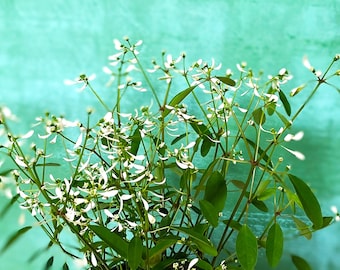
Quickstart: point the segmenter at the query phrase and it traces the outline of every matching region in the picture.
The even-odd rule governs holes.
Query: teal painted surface
[[[340,6],[338,0],[267,1],[253,0],[226,1],[220,0],[203,1],[191,0],[184,1],[176,0],[144,0],[92,1],[0,0],[0,104],[9,106],[21,120],[18,124],[18,130],[28,129],[34,118],[48,109],[56,114],[64,114],[73,119],[84,112],[88,106],[97,104],[88,91],[80,94],[62,83],[65,78],[71,79],[83,72],[97,74],[96,87],[105,91],[106,76],[100,70],[107,62],[107,56],[115,52],[111,40],[128,36],[134,40],[143,39],[142,55],[146,65],[164,49],[174,56],[185,50],[190,63],[198,58],[209,60],[214,57],[217,62],[223,62],[223,67],[235,69],[235,64],[245,60],[255,70],[261,69],[270,75],[285,67],[293,72],[297,84],[313,78],[301,63],[302,56],[307,55],[314,66],[323,70],[340,48]],[[296,147],[306,155],[306,161],[293,168],[296,174],[304,176],[316,191],[327,214],[331,205],[340,206],[340,183],[339,179],[340,141],[339,127],[340,103],[339,94],[329,88],[313,100],[296,125],[296,130],[305,130],[305,139]],[[340,232],[340,225],[336,225],[316,234],[312,240],[288,241],[283,262],[278,269],[286,269],[291,266],[288,256],[292,252],[305,256],[312,262],[314,269],[336,269],[339,265],[337,257],[340,251],[340,245],[336,239]],[[25,260],[37,249],[46,245],[48,241],[36,227],[33,233],[0,257],[1,268],[8,269],[42,269],[45,261],[40,258],[28,265]],[[15,231],[19,212],[13,210],[4,220],[0,220],[0,246],[5,240],[7,235]],[[65,255],[59,255],[59,265],[65,261]],[[265,264],[260,264],[258,269],[266,269]],[[132,108],[139,104],[126,104]],[[300,103],[297,97],[295,108]],[[61,254],[58,250],[52,254]],[[259,215],[258,219],[267,217]]]

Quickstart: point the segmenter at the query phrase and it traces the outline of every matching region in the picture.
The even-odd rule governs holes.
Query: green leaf
[[[261,194],[257,196],[257,199],[260,201],[264,201],[268,199],[274,195],[276,193],[277,189],[275,188],[269,188],[265,190],[261,193]]]
[[[20,229],[16,232],[10,236],[10,237],[2,248],[0,253],[1,253],[5,252],[8,248],[18,240],[21,236],[32,228],[32,226],[27,226],[25,227]]]
[[[231,180],[231,183],[236,186],[236,187],[240,189],[244,189],[246,185],[245,184],[243,181],[239,180]]]
[[[236,250],[238,259],[240,263],[245,270],[253,270],[255,267],[257,260],[258,248],[257,244],[257,240],[255,236],[250,229],[245,223],[240,230],[237,237],[236,242]]]
[[[128,247],[128,260],[129,266],[131,270],[136,270],[142,261],[142,257],[143,245],[142,240],[138,237],[134,236],[131,240]]]
[[[308,225],[300,219],[294,216],[292,216],[292,218],[295,224],[301,235],[305,237],[310,240],[312,237],[312,233]]]
[[[256,124],[261,125],[265,124],[266,118],[264,111],[263,112],[262,108],[257,108],[257,109],[253,111],[252,116],[253,114],[253,118]]]
[[[52,266],[54,261],[54,257],[52,257],[54,256],[50,257],[46,263],[45,268],[43,269],[47,270],[51,268]]]
[[[5,176],[12,172],[14,170],[12,169],[8,169],[0,172],[0,176]]]
[[[295,255],[291,255],[292,262],[293,262],[297,269],[298,270],[312,270],[312,269],[308,263],[307,261],[300,257]]]
[[[279,117],[285,126],[286,127],[288,127],[292,125],[292,122],[291,122],[283,115],[277,111],[275,111],[276,113]]]
[[[209,153],[209,152],[212,146],[214,146],[214,144],[208,137],[204,137],[203,140],[201,147],[200,152],[203,158],[204,157]]]
[[[133,134],[130,138],[132,142],[131,145],[131,149],[129,151],[131,154],[136,155],[137,155],[140,143],[142,139],[140,131],[142,128],[142,126],[138,126],[135,130]]]
[[[276,104],[275,102],[271,102],[267,105],[266,106],[266,110],[267,108],[268,115],[271,115],[269,116],[273,115],[276,109]]]
[[[16,194],[16,195],[11,198],[11,199],[4,207],[1,211],[0,214],[0,219],[4,217],[5,215],[18,199],[19,197],[20,199],[20,194]]]
[[[323,219],[320,205],[317,199],[307,184],[302,180],[294,175],[288,174],[289,178],[293,185],[299,199],[307,216],[311,221],[316,229],[318,229],[322,228],[323,224]]]
[[[279,97],[281,101],[283,104],[285,110],[288,116],[292,115],[291,114],[291,107],[289,102],[286,96],[282,90],[280,90],[279,93]]]
[[[176,236],[169,236],[162,238],[158,239],[155,246],[151,248],[149,252],[150,258],[153,257],[160,255],[168,248],[176,244],[180,239],[180,237]]]
[[[263,192],[267,190],[267,186],[271,183],[271,180],[262,180],[258,186],[257,190],[256,191],[256,196],[258,196],[262,194]]]
[[[51,162],[46,162],[48,163],[43,163],[35,164],[36,167],[57,167],[61,165],[59,163]]]
[[[211,134],[207,126],[200,122],[190,122],[191,127],[192,127],[197,134],[201,137],[204,135],[209,136],[211,136]]]
[[[334,218],[332,217],[323,217],[323,224],[322,228],[326,227],[330,225]]]
[[[170,101],[168,105],[171,107],[174,107],[180,104],[180,102],[186,98],[195,88],[197,86],[192,86],[182,91],[173,97],[171,101]],[[170,112],[170,109],[165,108],[163,113],[162,115],[164,119]]]
[[[199,203],[201,212],[206,219],[213,227],[217,227],[218,225],[219,212],[209,201],[205,200],[200,200]]]
[[[218,212],[219,212],[223,211],[225,204],[227,196],[227,189],[226,182],[224,179],[223,175],[219,172],[218,171],[214,171],[209,178],[206,185],[205,194],[204,199],[212,204]]]
[[[256,197],[252,199],[251,202],[255,207],[261,211],[266,212],[268,212],[269,209],[268,208],[264,202],[260,200],[259,201],[257,197]]]
[[[173,229],[188,235],[189,236],[193,243],[195,243],[200,251],[208,255],[215,256],[219,255],[216,249],[208,239],[203,235],[197,232],[192,228],[178,227],[172,227],[172,229]]]
[[[211,264],[201,259],[195,264],[195,267],[191,269],[196,269],[209,270],[213,270],[213,268]]]
[[[236,84],[236,82],[229,77],[223,76],[216,76],[216,78],[225,84],[229,85],[230,86],[235,86]]]
[[[278,223],[274,223],[271,227],[268,232],[268,235],[266,243],[266,254],[269,265],[273,268],[277,266],[282,256],[283,250],[283,233],[281,228],[279,224]]]
[[[121,257],[126,258],[127,258],[129,244],[118,234],[114,232],[112,232],[107,228],[103,226],[93,225],[89,225],[88,227],[100,238],[110,247],[116,251]]]
[[[198,185],[198,186],[195,187],[196,191],[194,197],[195,199],[201,191],[205,190],[205,186],[206,182],[209,178],[213,172],[214,169],[216,165],[219,161],[219,159],[214,159],[205,170],[203,170],[202,176]]]
[[[223,223],[230,227],[231,228],[238,231],[242,228],[242,225],[237,221],[233,220],[229,221],[231,220],[223,220]]]
[[[190,133],[186,133],[188,132],[184,133],[176,137],[171,143],[171,145],[173,145],[182,139],[188,136]]]

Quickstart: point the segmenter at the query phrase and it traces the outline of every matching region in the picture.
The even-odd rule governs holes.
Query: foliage
[[[80,90],[90,89],[106,112],[101,117],[89,108],[86,122],[73,121],[47,113],[38,119],[32,131],[20,137],[12,133],[9,121],[11,114],[5,106],[0,110],[1,136],[7,138],[1,145],[2,152],[14,163],[15,169],[3,172],[3,176],[11,173],[17,186],[17,195],[13,199],[30,212],[50,239],[50,245],[55,244],[70,256],[77,257],[80,251],[91,269],[123,269],[127,264],[130,269],[236,269],[255,269],[259,249],[264,248],[269,266],[275,267],[280,261],[284,244],[284,232],[281,227],[282,220],[291,219],[301,234],[307,236],[335,221],[334,217],[324,217],[317,199],[306,182],[291,173],[289,166],[284,164],[284,152],[304,160],[303,154],[288,147],[289,142],[303,138],[303,132],[289,134],[295,120],[321,85],[328,84],[329,78],[339,75],[339,71],[329,75],[332,66],[339,58],[338,54],[323,74],[315,70],[305,58],[305,64],[317,78],[314,88],[294,114],[290,99],[306,88],[307,84],[295,88],[288,94],[284,89],[293,76],[284,68],[275,75],[264,81],[261,74],[257,75],[243,63],[238,66],[235,75],[231,70],[221,71],[221,65],[209,64],[200,60],[187,67],[184,53],[176,59],[163,53],[160,65],[154,60],[152,69],[143,69],[137,50],[141,43],[131,44],[127,38],[123,43],[114,40],[117,53],[109,57],[111,67],[103,70],[110,75],[109,84],[115,96],[108,100],[101,97],[90,82],[93,76],[80,75],[75,81],[66,80],[67,84],[81,84]],[[151,94],[152,105],[144,104],[133,111],[124,111],[124,102],[132,89],[134,96]],[[247,218],[258,211],[266,212],[269,217],[259,233]],[[64,244],[60,238],[67,227],[78,239],[79,247],[75,249]],[[28,226],[9,239],[3,251],[18,237],[32,227]],[[295,265],[309,264],[295,254],[292,258]],[[46,270],[54,263],[52,257],[46,262]],[[153,76],[159,77],[160,83],[153,80]],[[143,84],[133,78],[142,78]],[[179,85],[183,85],[182,90],[178,91]],[[300,218],[303,212],[306,218]]]

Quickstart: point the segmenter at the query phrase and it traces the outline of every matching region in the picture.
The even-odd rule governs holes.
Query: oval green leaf
[[[182,91],[176,95],[172,99],[169,103],[168,105],[171,107],[173,107],[179,104],[183,100],[194,90],[196,86],[192,86]],[[170,109],[165,108],[162,116],[165,117],[170,113]]]
[[[143,245],[142,240],[138,237],[134,236],[129,243],[128,250],[128,263],[131,270],[136,270],[141,262],[142,262],[142,255]]]
[[[217,212],[219,212],[223,211],[225,204],[227,196],[227,190],[226,181],[225,181],[223,176],[220,172],[216,171],[214,171],[210,176],[207,182],[206,186],[204,199],[212,204],[215,208]]]
[[[21,236],[32,228],[32,226],[27,226],[25,227],[20,229],[12,235],[10,237],[5,244],[1,250],[0,254],[2,254],[4,252],[21,237]]]
[[[257,108],[257,109],[253,111],[252,115],[253,115],[254,122],[259,125],[263,125],[264,124],[266,120],[266,116],[263,110],[261,109],[263,108]]]
[[[54,258],[55,257],[51,256],[46,263],[45,268],[43,269],[47,270],[51,268],[53,266]]]
[[[235,86],[236,84],[236,82],[229,77],[223,76],[216,76],[216,78],[225,84],[229,85],[230,86]]]
[[[292,258],[292,262],[293,262],[297,269],[298,270],[312,270],[312,269],[308,263],[307,261],[300,257],[295,255],[292,255],[291,258]]]
[[[178,227],[172,227],[172,229],[173,229],[188,235],[192,241],[192,242],[196,244],[198,249],[202,252],[208,255],[215,256],[219,255],[216,249],[208,239],[207,237],[195,231],[194,228]]]
[[[293,185],[299,199],[307,216],[311,221],[313,224],[315,229],[319,229],[323,227],[323,219],[320,205],[317,199],[309,187],[304,181],[297,177],[293,175],[289,174],[289,178]]]
[[[236,242],[236,250],[238,259],[242,267],[246,270],[253,270],[255,267],[257,260],[258,249],[257,240],[255,236],[250,229],[245,223],[240,230],[237,237]]]
[[[201,200],[199,201],[200,209],[203,215],[209,223],[210,224],[214,227],[217,227],[218,225],[219,212],[217,210],[209,201],[205,200]]]
[[[267,239],[266,244],[266,255],[269,265],[273,268],[277,266],[282,256],[283,250],[283,233],[281,228],[279,224],[278,223],[274,223],[269,230]]]
[[[279,97],[281,101],[283,104],[285,110],[288,116],[292,115],[291,114],[291,107],[289,102],[286,96],[282,90],[280,90],[279,93]]]
[[[100,238],[110,247],[116,251],[121,257],[126,258],[127,258],[128,250],[128,242],[125,241],[121,236],[114,232],[112,232],[107,228],[104,226],[93,225],[89,225],[89,228]]]

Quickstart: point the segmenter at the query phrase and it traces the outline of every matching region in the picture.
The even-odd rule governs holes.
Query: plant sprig
[[[144,69],[138,56],[141,40],[133,45],[127,37],[124,42],[113,40],[117,52],[109,57],[110,65],[103,70],[110,75],[109,85],[116,101],[111,108],[99,95],[90,82],[94,78],[82,74],[73,81],[65,80],[69,84],[81,84],[81,90],[89,88],[106,112],[95,124],[91,124],[93,112],[89,110],[86,124],[47,114],[38,119],[38,126],[24,136],[17,136],[12,133],[7,119],[11,118],[8,108],[2,107],[0,111],[1,134],[8,139],[1,145],[1,149],[17,168],[11,171],[17,187],[19,205],[34,216],[53,244],[58,245],[67,254],[78,258],[77,252],[62,242],[60,237],[66,227],[75,235],[89,267],[97,269],[120,269],[127,265],[131,269],[229,269],[240,265],[245,269],[255,269],[259,248],[265,248],[268,265],[275,267],[281,259],[284,242],[284,233],[280,225],[283,219],[291,218],[301,235],[309,238],[314,231],[324,228],[338,219],[338,213],[333,217],[323,216],[317,199],[307,184],[300,178],[290,173],[290,167],[285,164],[283,150],[301,160],[305,155],[288,147],[290,141],[303,139],[303,132],[288,134],[298,117],[321,86],[326,85],[333,87],[328,81],[340,72],[329,75],[340,56],[334,58],[323,74],[317,70],[304,58],[304,65],[315,75],[316,83],[309,95],[294,113],[289,100],[306,88],[307,84],[295,88],[287,95],[287,83],[293,78],[285,68],[264,81],[260,73],[257,77],[245,62],[237,65],[237,76],[231,70],[221,71],[221,65],[211,64],[198,60],[187,68],[184,53],[175,59],[164,52],[160,65],[153,59],[151,69]],[[126,91],[135,91],[135,97],[148,90],[152,93],[151,105],[144,105],[131,111],[125,109],[124,100]],[[259,211],[267,214],[269,219],[264,223],[262,231],[257,232],[248,217]],[[142,81],[135,81],[131,74],[141,73]],[[34,142],[29,150],[22,142]],[[295,256],[292,263],[297,264],[302,261]],[[153,75],[165,85],[153,81]],[[176,89],[181,81],[184,90]]]

